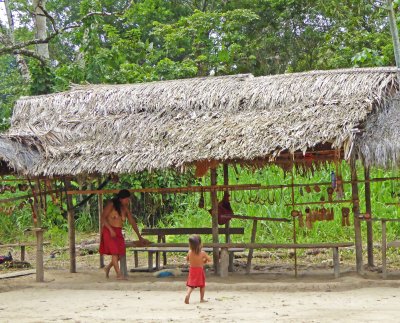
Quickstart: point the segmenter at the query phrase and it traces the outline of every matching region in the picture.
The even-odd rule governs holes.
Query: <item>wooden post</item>
[[[335,248],[332,248],[333,252],[333,256],[334,274],[335,278],[339,278],[340,272],[340,263],[338,247],[333,247]]]
[[[223,166],[224,185],[229,185],[229,179],[228,164],[224,163]],[[226,232],[225,239],[226,243],[230,243],[231,241],[229,230],[230,224],[229,220],[225,225],[226,230],[227,228],[227,234]],[[229,253],[229,262],[228,271],[233,272],[233,265],[234,255],[233,253]]]
[[[228,276],[229,258],[228,248],[221,248],[221,256],[220,273],[220,277],[226,277]]]
[[[353,206],[354,224],[355,237],[356,257],[356,267],[358,275],[363,273],[363,264],[362,247],[361,224],[359,218],[360,211],[359,206],[359,199],[357,177],[356,161],[353,155],[350,160],[351,175],[352,195]]]
[[[365,167],[364,169],[365,179],[365,193],[366,213],[367,213],[372,217],[371,195],[371,189],[369,179],[370,181],[370,172],[369,167]],[[367,228],[367,238],[368,260],[368,264],[369,268],[374,266],[373,253],[373,232],[372,221],[368,221],[366,222]]]
[[[253,254],[253,249],[249,249],[248,257],[247,262],[246,270],[246,274],[249,274],[251,270],[251,265]],[[257,220],[253,220],[253,224],[251,238],[251,243],[255,243],[256,234],[257,228]]]
[[[21,246],[21,258],[20,256],[21,262],[25,261],[25,250],[26,250],[25,246]]]
[[[103,204],[103,194],[98,194],[98,213],[99,227],[99,231],[100,239],[102,239],[102,222],[101,218],[103,210],[104,205]],[[100,268],[102,268],[105,266],[104,263],[104,256],[100,254],[99,261]],[[101,184],[101,180],[99,180],[99,185]]]
[[[66,195],[67,208],[68,220],[68,234],[69,240],[70,262],[70,273],[76,273],[76,252],[75,247],[76,249],[75,242],[75,216],[73,207],[72,196],[67,194]],[[65,190],[67,191],[71,189],[71,185],[69,180],[68,179],[64,179]]]
[[[43,229],[37,228],[39,229],[35,230],[37,243],[36,262],[36,282],[44,282],[44,273],[43,252]]]
[[[382,269],[383,279],[386,279],[387,277],[387,269],[386,256],[387,247],[386,228],[386,221],[384,220],[382,220]]]
[[[42,210],[40,206],[38,193],[40,192],[40,182],[38,178],[35,182],[33,196],[34,194],[34,201],[33,205],[36,215],[36,222],[34,223],[35,227],[34,229],[36,236],[36,282],[44,282],[44,272],[43,249],[43,231],[44,231],[41,227],[41,214]]]
[[[219,242],[218,235],[218,208],[217,191],[213,190],[209,193],[211,194],[212,214],[212,237],[213,243],[217,243]],[[213,254],[214,272],[217,276],[219,272],[219,248],[213,248]],[[210,169],[211,175],[211,185],[217,185],[217,173],[216,169]]]

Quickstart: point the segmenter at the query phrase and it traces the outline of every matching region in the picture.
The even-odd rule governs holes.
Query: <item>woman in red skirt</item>
[[[106,277],[108,278],[111,267],[114,267],[118,279],[126,279],[121,274],[119,264],[120,255],[121,256],[125,255],[125,241],[122,232],[122,226],[127,218],[139,239],[140,244],[145,245],[148,241],[143,238],[139,232],[137,224],[128,208],[130,200],[130,192],[127,190],[121,190],[105,207],[101,216],[102,230],[99,251],[102,255],[112,255],[111,262],[105,267]]]
[[[200,289],[200,302],[207,302],[204,298],[205,290],[205,281],[204,264],[211,261],[211,259],[202,249],[202,245],[200,236],[194,235],[189,238],[189,247],[190,249],[187,256],[187,260],[189,263],[189,273],[186,285],[187,287],[187,294],[185,298],[185,303],[189,304],[190,295],[194,288],[199,287]]]

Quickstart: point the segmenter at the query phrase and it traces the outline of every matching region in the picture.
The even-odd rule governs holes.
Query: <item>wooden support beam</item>
[[[361,226],[359,216],[360,212],[359,203],[359,198],[358,185],[357,176],[356,161],[353,155],[350,160],[351,175],[352,189],[353,211],[354,219],[355,243],[356,249],[356,267],[359,274],[363,274],[363,264],[362,247],[362,243]]]
[[[101,240],[102,238],[102,222],[101,218],[103,210],[104,205],[103,204],[103,194],[99,194],[98,197],[98,214],[99,230],[99,234]],[[105,266],[104,261],[104,257],[101,253],[99,256],[99,264],[100,268],[103,268]],[[101,183],[101,179],[99,179],[99,186]]]
[[[75,237],[75,214],[71,195],[66,195],[67,210],[68,218],[68,234],[69,242],[70,264],[70,273],[76,273],[76,260]],[[70,190],[71,187],[70,180],[66,179],[64,181],[64,186],[66,191]]]
[[[221,254],[220,259],[221,257],[220,266],[220,277],[227,277],[228,275],[229,263],[229,259],[228,248],[222,248],[221,250]]]
[[[40,191],[40,184],[39,180],[36,180],[34,185],[33,194],[33,203],[34,213],[36,214],[36,218],[34,218],[34,224],[35,228],[34,229],[36,237],[36,282],[44,282],[44,271],[43,248],[43,231],[44,231],[41,227],[41,217],[43,210],[41,207],[38,196],[38,194]]]
[[[383,279],[386,279],[387,277],[387,254],[386,256],[387,248],[386,227],[386,221],[384,220],[381,222],[382,226],[382,269]]]
[[[224,185],[229,185],[229,173],[228,164],[224,163],[223,166],[223,173]],[[230,221],[228,221],[225,225],[227,232],[225,235],[225,241],[226,243],[230,243],[231,242],[230,231]],[[233,271],[233,265],[234,255],[233,253],[229,253],[229,262],[228,271],[231,272]]]
[[[335,278],[339,278],[340,274],[340,263],[339,252],[338,247],[334,247],[336,248],[332,248],[333,252],[333,258],[334,272]]]
[[[37,247],[36,254],[36,282],[44,282],[44,272],[43,251],[43,234],[44,230],[38,228],[38,230],[35,230],[37,244],[36,249]]]
[[[365,195],[366,213],[367,213],[372,217],[371,193],[371,189],[369,180],[370,178],[370,171],[368,167],[364,167],[364,177],[366,181],[364,185],[365,185]],[[368,266],[372,267],[374,266],[373,253],[373,230],[372,223],[371,221],[367,221],[366,226],[367,224],[367,242],[368,262]]]
[[[217,243],[219,242],[218,233],[218,208],[217,191],[213,190],[210,194],[211,194],[212,214],[212,239],[213,243]],[[217,276],[219,272],[219,252],[218,248],[214,248],[213,253],[214,272]],[[211,177],[211,186],[213,186],[217,185],[217,173],[216,169],[210,169]]]
[[[249,274],[251,270],[251,264],[253,256],[253,249],[249,249],[247,262],[246,269],[246,274]],[[251,236],[251,243],[255,243],[257,227],[257,220],[253,220],[253,224]]]

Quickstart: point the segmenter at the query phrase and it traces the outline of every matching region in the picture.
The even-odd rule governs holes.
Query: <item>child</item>
[[[189,247],[190,249],[187,256],[187,260],[189,263],[189,273],[187,281],[187,294],[185,298],[185,303],[189,305],[189,299],[192,292],[194,288],[199,287],[200,289],[200,302],[207,302],[204,298],[205,290],[205,275],[203,267],[204,264],[211,261],[211,259],[202,249],[201,239],[199,235],[194,235],[189,238]]]

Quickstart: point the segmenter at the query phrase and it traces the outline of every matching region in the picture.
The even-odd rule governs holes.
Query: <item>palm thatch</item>
[[[260,77],[245,75],[200,78],[125,85],[98,85],[77,87],[67,92],[41,96],[21,98],[16,104],[12,120],[12,127],[0,140],[14,146],[19,153],[9,155],[10,149],[0,146],[0,156],[19,172],[31,175],[55,175],[99,173],[125,173],[185,166],[197,161],[212,160],[225,161],[265,159],[272,160],[282,152],[308,151],[322,144],[344,149],[347,159],[352,151],[357,151],[369,164],[388,165],[399,160],[399,132],[392,115],[399,120],[399,109],[393,109],[392,96],[397,93],[398,85],[395,68],[371,68],[311,72]],[[386,125],[391,127],[386,140],[381,140]]]

